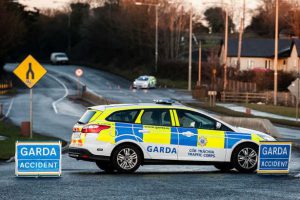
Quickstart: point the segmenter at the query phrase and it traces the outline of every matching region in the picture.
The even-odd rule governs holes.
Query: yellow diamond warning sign
[[[30,55],[13,71],[15,75],[19,77],[27,86],[27,87],[32,88],[47,72],[45,68],[36,60]]]

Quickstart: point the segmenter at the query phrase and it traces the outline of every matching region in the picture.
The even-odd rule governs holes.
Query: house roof
[[[244,57],[261,57],[266,58],[270,57],[270,58],[274,57],[274,48],[275,44],[274,39],[258,39],[250,38],[248,39],[243,39],[241,56]],[[278,46],[278,56],[282,58],[291,56],[290,55],[291,49],[293,42],[293,40],[289,39],[279,39]],[[238,51],[238,39],[229,39],[228,46],[228,57],[237,57]],[[299,48],[297,48],[298,52],[298,56],[300,52],[300,42],[298,39]]]

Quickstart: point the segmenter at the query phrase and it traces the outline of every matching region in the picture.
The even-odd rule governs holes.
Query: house
[[[275,44],[274,39],[259,39],[251,38],[249,39],[243,39],[242,46],[241,56],[240,61],[240,70],[251,70],[255,69],[274,70],[274,48]],[[278,46],[278,70],[281,70],[290,72],[298,70],[298,66],[300,54],[300,39],[279,39]],[[230,67],[237,67],[238,55],[238,39],[229,39],[228,43],[227,66]],[[221,46],[220,57],[220,64],[223,64],[224,46],[223,42]]]

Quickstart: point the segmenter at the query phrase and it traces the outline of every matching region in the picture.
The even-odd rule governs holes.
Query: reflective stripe
[[[142,127],[150,132],[143,134],[143,142],[147,143],[160,144],[170,144],[171,142],[171,127],[165,127],[149,126],[145,125]]]
[[[173,110],[170,110],[171,120],[171,122],[172,126],[176,126],[174,118]]]
[[[141,119],[144,112],[144,110],[141,110],[135,122],[135,123],[140,124],[141,124]]]
[[[223,149],[225,145],[225,133],[224,131],[214,130],[204,130],[198,129],[198,134],[197,147],[215,148],[221,148]],[[200,140],[201,138],[201,142]]]
[[[180,126],[179,119],[178,121],[178,116],[176,110],[172,110],[173,112],[174,117],[175,121],[175,125],[178,126]]]
[[[107,125],[111,127],[108,129],[102,130],[98,136],[97,139],[98,140],[102,142],[106,142],[108,143],[115,144],[116,129],[114,128],[116,127],[114,122],[109,122],[111,123],[106,123],[102,125]]]
[[[251,140],[251,134],[243,133],[229,132],[225,132],[225,148],[230,149],[237,143],[242,140]]]
[[[255,134],[251,134],[251,140],[257,142],[258,143],[264,139],[259,136]]]

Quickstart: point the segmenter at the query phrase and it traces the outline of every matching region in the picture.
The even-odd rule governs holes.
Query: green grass
[[[291,117],[295,118],[296,116],[296,108],[294,107],[287,107],[281,106],[267,105],[249,104],[244,104],[243,106],[256,110],[264,112],[272,113],[273,114],[280,115],[284,116]]]
[[[201,103],[197,104],[187,104],[192,107],[209,111],[223,115],[227,116],[236,117],[245,117],[262,118],[269,119],[272,123],[289,126],[296,127],[300,127],[300,122],[284,120],[280,119],[276,119],[264,117],[260,117],[246,114],[246,113],[237,112],[220,106],[210,107],[209,104],[205,103]]]
[[[176,81],[168,79],[165,79],[157,78],[158,80],[158,85],[162,87],[172,88],[181,89],[186,89],[188,84],[188,82],[186,81],[182,81],[178,80]]]
[[[35,133],[33,133],[33,138],[31,139],[24,137],[20,136],[20,131],[21,133],[20,127],[15,126],[10,123],[6,122],[0,122],[0,135],[3,136],[8,137],[6,140],[2,141],[0,139],[0,160],[6,160],[15,155],[15,144],[17,140],[22,140],[22,141],[26,140],[37,141],[57,141],[61,139],[45,136]],[[62,141],[64,147],[65,144],[66,146],[66,141]]]

